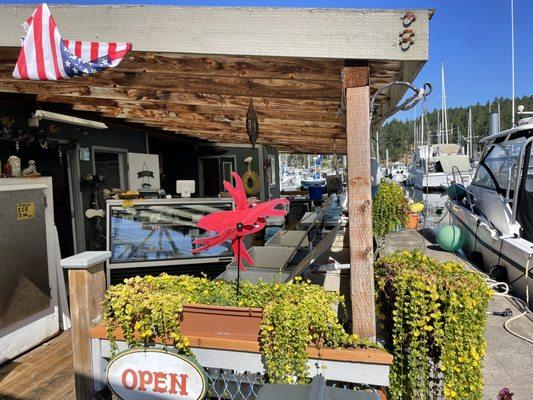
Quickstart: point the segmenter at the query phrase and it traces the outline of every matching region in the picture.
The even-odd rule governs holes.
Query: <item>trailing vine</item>
[[[376,236],[381,237],[395,230],[400,226],[405,226],[407,219],[408,204],[401,187],[397,184],[393,182],[382,181],[379,186],[376,195],[373,200],[372,209],[372,225],[373,231]]]
[[[324,291],[321,287],[299,279],[289,284],[241,282],[240,295],[236,298],[235,283],[188,276],[172,276],[164,274],[157,277],[148,276],[131,278],[108,289],[104,302],[104,320],[112,347],[116,350],[115,329],[120,328],[128,345],[133,348],[147,345],[159,337],[170,343],[181,352],[190,354],[188,339],[179,332],[180,315],[185,303],[264,308],[260,334],[260,344],[269,381],[277,383],[306,382],[308,377],[307,356],[306,350],[308,346],[323,347],[378,347],[375,343],[346,333],[339,321],[333,305],[345,306],[343,296],[336,293]]]
[[[486,345],[484,337],[487,305],[492,293],[480,275],[466,270],[461,264],[453,262],[441,263],[424,255],[419,251],[403,251],[379,259],[376,264],[377,298],[378,315],[384,332],[388,337],[394,360],[390,375],[390,399],[470,399],[475,400],[483,398],[483,384],[482,363]]]

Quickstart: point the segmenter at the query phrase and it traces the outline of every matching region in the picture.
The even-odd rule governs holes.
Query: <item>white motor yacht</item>
[[[460,180],[466,185],[470,184],[471,178],[471,169],[469,156],[465,155],[461,146],[457,144],[434,144],[429,146],[423,145],[417,147],[414,154],[412,167],[409,171],[411,184],[420,189],[440,189],[447,184],[448,179],[448,175],[455,173],[458,181],[460,176]]]
[[[447,205],[452,223],[459,227],[466,240],[463,249],[465,253],[484,268],[488,272],[496,273],[498,280],[507,279],[514,294],[523,298],[526,288],[533,290],[532,282],[529,276],[532,272],[533,242],[533,159],[532,145],[533,139],[533,118],[520,120],[518,127],[495,133],[483,139],[485,146],[473,179],[470,185],[453,184],[448,188],[449,199]]]

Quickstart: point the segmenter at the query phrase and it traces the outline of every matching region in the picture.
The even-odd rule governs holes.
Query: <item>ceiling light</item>
[[[48,111],[41,110],[37,110],[32,114],[31,118],[39,120],[48,120],[52,121],[65,123],[97,129],[108,129],[108,126],[104,123],[81,118]]]

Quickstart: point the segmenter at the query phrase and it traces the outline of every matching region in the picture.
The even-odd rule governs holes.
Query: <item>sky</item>
[[[141,4],[219,6],[252,6],[340,8],[400,8],[404,9],[431,8],[436,10],[430,24],[430,40],[429,60],[415,82],[418,86],[429,81],[435,88],[428,100],[428,109],[440,107],[441,99],[441,62],[445,63],[447,103],[448,107],[465,106],[479,102],[485,103],[496,97],[511,97],[511,0],[304,0],[264,0],[258,1],[244,0],[130,0],[114,2],[98,0],[60,1],[48,1],[48,5],[59,4]],[[530,19],[533,14],[533,0],[515,0],[516,96],[533,95],[533,74],[530,69],[533,64],[533,24]],[[16,0],[12,1],[0,0],[0,3],[35,3],[35,1]]]

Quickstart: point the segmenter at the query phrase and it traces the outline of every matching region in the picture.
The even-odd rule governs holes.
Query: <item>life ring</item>
[[[245,191],[248,196],[257,196],[260,191],[260,182],[258,174],[253,171],[249,170],[244,173],[242,177]]]

